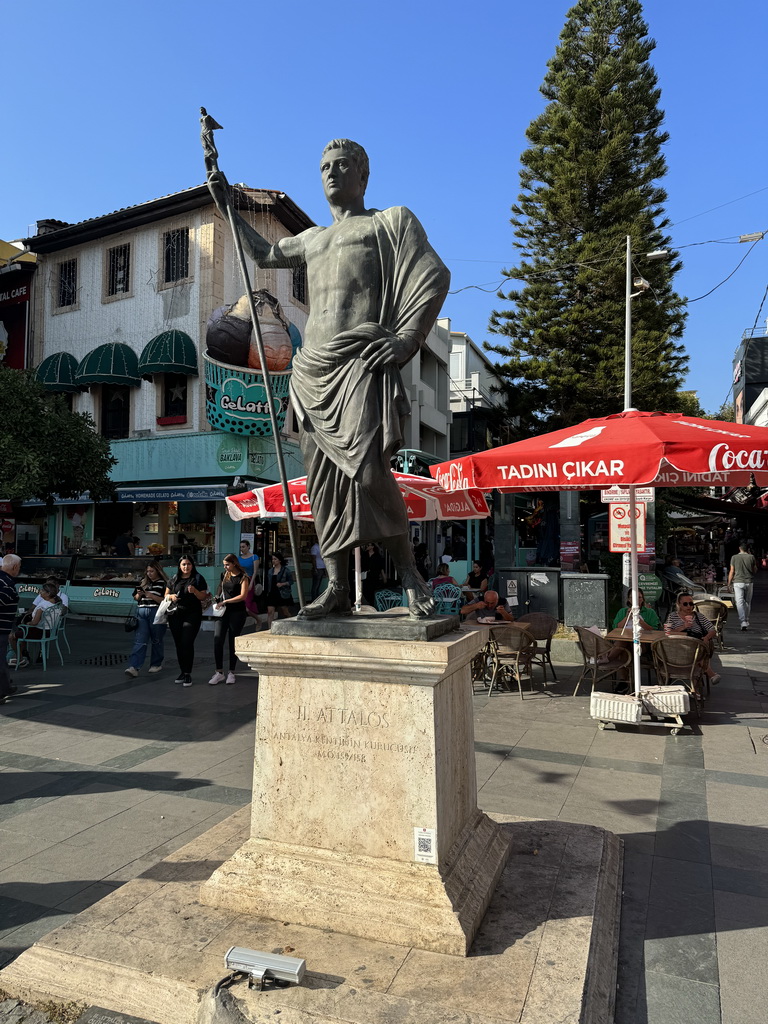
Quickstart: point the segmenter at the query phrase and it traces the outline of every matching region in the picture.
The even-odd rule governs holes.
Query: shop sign
[[[219,468],[225,473],[234,475],[241,469],[244,460],[247,454],[244,450],[244,438],[232,437],[230,438],[225,438],[218,446],[216,457]]]
[[[198,486],[165,487],[132,489],[118,488],[118,502],[157,502],[207,500],[223,500],[226,496],[227,491],[225,485],[202,485]]]
[[[7,288],[0,291],[0,305],[6,305],[15,303],[26,302],[29,300],[29,283],[24,283],[12,288]]]
[[[639,588],[643,591],[645,599],[647,603],[655,603],[661,596],[663,588],[661,581],[654,573],[639,573]]]
[[[25,594],[34,593],[35,595],[39,594],[41,584],[33,584],[17,582],[15,585],[16,589],[19,594]]]
[[[9,501],[0,501],[0,514],[8,515],[12,513],[12,503]]]
[[[609,530],[609,551],[614,552],[629,552],[631,547],[630,518],[630,505],[626,503],[612,503],[608,514]],[[645,543],[646,505],[644,503],[635,505],[634,525],[637,550],[644,550]]]
[[[220,362],[203,353],[206,388],[206,418],[213,429],[233,434],[257,436],[272,436],[270,413],[270,402],[274,408],[279,430],[283,429],[288,403],[290,371],[271,373],[271,396],[265,389],[263,375],[254,371]]]

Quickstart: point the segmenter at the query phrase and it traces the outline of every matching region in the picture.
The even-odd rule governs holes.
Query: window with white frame
[[[55,309],[62,309],[76,306],[78,301],[78,262],[75,257],[58,264],[54,288]]]
[[[187,279],[190,275],[190,232],[188,227],[181,227],[172,229],[163,233],[162,268],[162,279],[164,284],[170,284]]]
[[[106,260],[106,285],[105,292],[107,297],[122,297],[131,293],[131,246],[129,242],[107,249]]]

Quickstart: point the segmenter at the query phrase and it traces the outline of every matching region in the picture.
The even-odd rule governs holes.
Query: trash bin
[[[600,573],[561,573],[563,620],[566,626],[586,626],[595,625],[604,629],[608,624],[608,587],[609,575]]]
[[[509,605],[516,617],[531,612],[543,612],[560,620],[560,578],[561,572],[559,568],[534,568],[528,569],[516,568],[514,569],[498,569],[500,596],[507,599]]]

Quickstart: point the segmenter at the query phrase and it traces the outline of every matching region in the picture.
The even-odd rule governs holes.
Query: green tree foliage
[[[659,183],[665,173],[663,118],[656,75],[648,60],[656,44],[650,39],[638,0],[579,0],[571,10],[541,90],[549,104],[527,129],[529,148],[521,155],[521,193],[511,212],[520,262],[504,274],[522,285],[498,296],[513,306],[492,313],[489,329],[506,340],[485,347],[504,356],[497,375],[517,437],[570,425],[588,417],[623,409],[626,235],[632,237],[635,273],[647,279],[651,287],[632,302],[633,336],[633,406],[644,409],[674,411],[687,359],[679,343],[685,320],[684,302],[672,289],[673,274],[682,267],[675,254],[650,262],[641,255],[670,246],[663,206],[667,195]]]
[[[16,501],[35,499],[51,502],[55,496],[74,497],[87,490],[94,501],[111,497],[115,489],[108,472],[117,461],[111,456],[109,442],[94,431],[94,423],[89,415],[71,413],[62,397],[46,391],[31,372],[12,369],[0,365],[0,499]]]

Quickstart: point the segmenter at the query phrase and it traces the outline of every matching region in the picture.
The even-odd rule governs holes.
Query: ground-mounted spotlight
[[[266,953],[242,947],[233,946],[228,949],[224,956],[225,967],[230,971],[247,974],[249,979],[249,988],[263,989],[265,980],[273,980],[276,984],[291,985],[300,985],[306,969],[306,960],[282,955]]]

